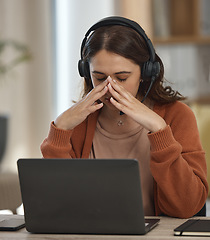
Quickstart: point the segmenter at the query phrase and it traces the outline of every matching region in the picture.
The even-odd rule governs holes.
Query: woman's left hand
[[[166,123],[163,118],[162,118],[157,114],[142,103],[137,99],[135,97],[116,81],[109,78],[109,82],[108,87],[110,93],[111,93],[112,97],[110,98],[110,102],[118,109],[137,122],[149,131],[152,132],[156,132],[166,127]]]

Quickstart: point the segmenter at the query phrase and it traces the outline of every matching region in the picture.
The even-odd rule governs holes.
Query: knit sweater
[[[165,120],[167,127],[164,129],[154,133],[148,133],[148,137],[150,142],[151,155],[150,164],[151,172],[154,179],[154,198],[155,212],[157,216],[163,214],[169,216],[183,218],[188,218],[198,213],[205,203],[208,194],[207,169],[205,155],[200,142],[199,134],[195,117],[193,113],[189,107],[183,103],[178,102],[161,105],[155,104],[153,110]],[[52,122],[50,128],[48,137],[44,140],[41,146],[41,150],[44,158],[89,158],[99,112],[98,111],[88,116],[86,120],[72,130],[64,130],[56,128]]]

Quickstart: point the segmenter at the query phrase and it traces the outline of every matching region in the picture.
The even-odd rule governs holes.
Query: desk
[[[62,240],[66,239],[71,240],[137,240],[141,239],[150,240],[154,239],[157,240],[162,240],[166,239],[169,240],[173,239],[180,240],[182,239],[187,240],[187,239],[200,240],[209,239],[209,237],[182,237],[174,236],[173,233],[173,229],[187,220],[185,219],[181,219],[165,217],[160,217],[160,221],[158,226],[151,231],[145,235],[131,236],[133,235],[82,235],[60,234],[32,234],[26,231],[26,229],[24,228],[18,231],[12,232],[1,231],[0,234],[0,239],[4,239],[27,240],[36,240],[34,239],[43,240],[47,240],[51,239],[51,240],[55,239]],[[13,217],[15,218],[20,216],[14,215],[0,215],[0,220]],[[210,218],[206,218],[206,219],[210,219]]]

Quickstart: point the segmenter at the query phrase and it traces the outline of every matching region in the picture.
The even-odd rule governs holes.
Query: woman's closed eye
[[[115,78],[120,81],[126,81],[130,74],[130,72],[125,72],[127,73],[119,73],[115,74]]]
[[[101,73],[93,72],[93,75],[95,78],[96,79],[99,81],[104,81],[108,78],[107,77],[105,74]]]
[[[129,77],[120,77],[119,76],[115,77],[116,80],[123,81],[127,81],[125,80]],[[105,81],[107,78],[107,76],[103,77],[94,77],[99,81]]]
[[[131,72],[123,71],[122,72],[118,72],[114,74],[114,78],[112,78],[122,82],[128,80],[126,79],[130,76]],[[94,70],[93,74],[96,80],[97,79],[99,81],[104,81],[106,80],[108,76],[103,73],[95,71]]]
[[[129,77],[128,76],[124,77],[126,76],[122,77],[124,76],[117,76],[116,79],[120,81],[127,81],[125,80]]]
[[[99,81],[104,81],[108,78],[106,77],[97,77],[95,78]]]

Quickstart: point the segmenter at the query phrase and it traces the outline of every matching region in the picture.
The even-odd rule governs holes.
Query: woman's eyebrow
[[[128,71],[121,71],[119,72],[114,73],[116,74],[130,74],[132,72]]]
[[[119,72],[114,73],[116,74],[129,74],[132,72],[128,71],[121,71]],[[106,74],[98,71],[92,71],[92,73],[104,75]]]
[[[106,75],[104,73],[97,71],[92,71],[92,73],[97,74]]]

